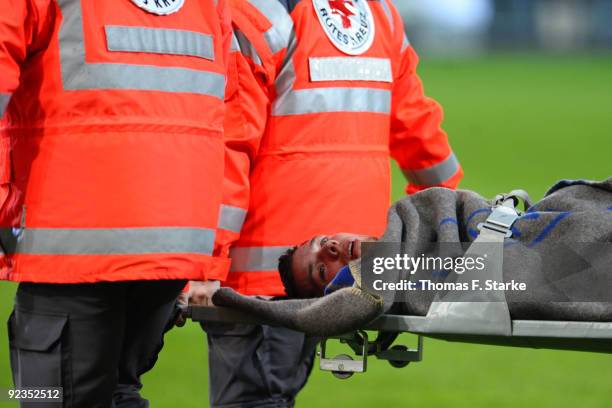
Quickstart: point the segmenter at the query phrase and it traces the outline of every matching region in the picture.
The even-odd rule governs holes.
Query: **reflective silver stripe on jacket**
[[[262,61],[256,49],[248,39],[244,33],[239,30],[235,30],[234,33],[236,39],[238,50],[243,55],[251,59],[254,63],[258,65],[262,65]]]
[[[391,90],[364,88],[331,87],[297,90],[293,89],[296,78],[296,73],[292,59],[297,45],[295,35],[292,35],[283,67],[277,78],[275,85],[278,97],[273,103],[271,116],[281,116],[298,115],[314,113],[339,112],[366,112],[390,114],[391,108]]]
[[[154,254],[189,254],[212,255],[215,237],[215,230],[202,228],[164,227],[152,227],[150,228],[107,228],[85,229],[45,228],[28,228],[21,230],[4,228],[0,231],[4,248],[8,253],[38,255],[131,255]]]
[[[232,37],[230,49],[231,52],[239,52],[240,50],[240,48],[237,37],[236,36],[236,31],[234,30],[232,34]]]
[[[290,92],[291,92],[296,79],[296,74],[292,59],[297,46],[297,42],[295,32],[292,31],[287,48],[287,50],[281,69],[276,78],[275,85],[277,95],[281,96]]]
[[[273,116],[278,116],[299,115],[317,113],[346,112],[365,112],[389,114],[391,109],[391,92],[387,90],[364,88],[321,88],[317,89],[301,90],[294,91],[275,103],[273,110]]]
[[[276,271],[278,267],[278,258],[293,247],[287,246],[274,246],[272,247],[240,247],[234,248],[230,251],[231,265],[230,272],[263,272]]]
[[[145,27],[105,26],[108,51],[134,52],[179,55],[198,57],[210,60],[214,60],[214,46],[213,37],[210,35],[184,30],[151,28]]]
[[[380,4],[381,3],[385,13],[390,23],[391,30],[394,34],[395,32],[395,25],[392,12],[390,7],[388,3],[387,2],[391,0],[380,0]],[[403,36],[403,42],[401,50],[402,54],[410,44],[406,33],[404,31]]]
[[[222,74],[185,68],[113,63],[86,63],[85,58],[85,50],[81,1],[67,0],[57,0],[62,11],[63,19],[59,34],[59,39],[62,79],[64,90],[116,89],[155,91],[178,93],[189,93],[212,96],[223,100],[225,89],[225,78]]]
[[[431,186],[443,183],[456,174],[459,169],[459,163],[454,153],[451,153],[449,157],[440,163],[424,169],[414,170],[403,169],[403,172],[406,178],[412,183],[422,186]]]
[[[0,119],[4,114],[5,112],[11,97],[11,94],[0,93]]]
[[[286,48],[293,29],[293,21],[284,6],[277,0],[249,0],[268,20],[273,25],[264,35],[270,49],[274,53]]]
[[[406,33],[404,33],[403,40],[403,42],[401,51],[402,53],[410,46],[410,42],[408,38]]]
[[[309,64],[311,81],[315,82],[322,81],[365,81],[386,82],[391,83],[393,80],[392,76],[391,61],[385,58],[344,57],[343,57],[326,57],[322,58],[309,58]]]
[[[395,31],[394,21],[392,13],[390,8],[388,4],[387,3],[388,0],[379,0],[382,5],[384,11],[389,21],[391,29],[391,32],[394,33]]]
[[[242,208],[226,205],[221,205],[218,224],[218,228],[231,231],[236,233],[240,233],[247,214],[246,210]]]

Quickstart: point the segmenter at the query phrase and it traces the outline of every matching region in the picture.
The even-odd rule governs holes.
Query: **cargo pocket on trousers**
[[[8,326],[11,366],[16,387],[62,387],[62,334],[67,321],[66,316],[36,314],[19,310],[14,310],[9,319]]]

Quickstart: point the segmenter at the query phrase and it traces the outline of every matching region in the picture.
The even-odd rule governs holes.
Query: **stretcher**
[[[322,339],[319,353],[321,370],[330,371],[337,377],[343,379],[367,370],[368,356],[387,361],[395,368],[406,367],[409,363],[422,361],[424,337],[456,342],[541,349],[552,349],[612,353],[612,322],[521,320],[512,319],[505,297],[497,293],[483,291],[481,295],[471,295],[459,302],[439,297],[432,303],[426,316],[382,315],[353,332]],[[505,239],[512,235],[511,228],[518,217],[514,195],[500,197],[499,202],[485,222],[480,225],[480,233],[474,244],[493,244],[493,252],[486,252],[490,259],[496,260],[486,270],[487,276],[497,281],[502,280],[503,248]],[[192,307],[185,308],[185,315],[197,322],[228,322],[254,324],[271,324],[253,315],[232,309],[219,307]],[[331,339],[336,339],[349,346],[359,359],[344,354],[331,358],[327,355],[327,342]],[[393,343],[400,333],[410,333],[417,336],[416,349]],[[474,245],[467,252],[479,251],[482,246]]]
[[[513,320],[511,336],[429,333],[427,317],[417,316],[383,315],[365,326],[361,330],[327,339],[322,339],[319,354],[320,359],[319,368],[324,371],[328,371],[338,378],[345,379],[356,373],[366,373],[368,357],[372,357],[389,362],[394,368],[403,368],[414,362],[422,362],[424,337],[455,342],[540,349],[552,349],[612,353],[612,323],[517,320]],[[257,324],[270,324],[254,316],[228,308],[209,306],[189,306],[184,311],[184,315],[196,322],[207,322]],[[349,347],[359,359],[355,359],[346,353],[331,358],[327,354],[327,342],[333,339],[338,340]],[[410,348],[402,344],[393,344],[400,333],[408,333],[416,335],[416,348]]]

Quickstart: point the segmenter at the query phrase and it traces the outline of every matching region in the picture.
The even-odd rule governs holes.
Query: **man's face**
[[[361,241],[374,239],[366,236],[346,233],[341,233],[333,236],[318,236],[298,246],[293,256],[292,270],[295,288],[301,297],[314,297],[322,295],[325,287],[331,282],[338,272],[352,260],[361,258]]]

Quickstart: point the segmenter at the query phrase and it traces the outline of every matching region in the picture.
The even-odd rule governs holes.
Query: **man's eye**
[[[330,239],[327,237],[322,237],[320,242],[320,246],[326,245],[324,244]]]

